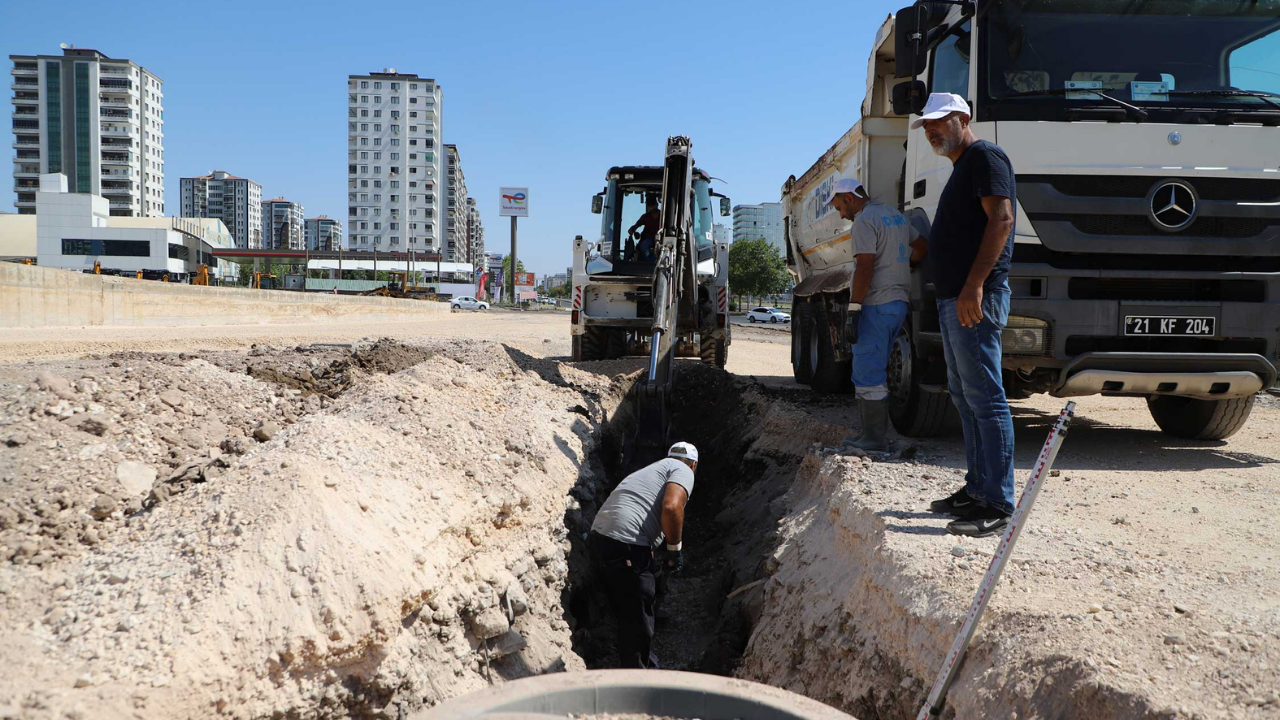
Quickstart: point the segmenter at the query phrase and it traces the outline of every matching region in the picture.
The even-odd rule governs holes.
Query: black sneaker
[[[965,518],[953,521],[945,527],[950,534],[981,538],[1004,532],[1009,523],[1010,516],[1001,511],[990,508],[979,508],[969,513]]]
[[[955,516],[962,518],[966,517],[979,507],[975,500],[967,494],[964,488],[948,497],[931,503],[930,510],[936,513]]]

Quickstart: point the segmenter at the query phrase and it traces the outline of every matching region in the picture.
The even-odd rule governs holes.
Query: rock
[[[1193,514],[1198,514],[1200,513],[1200,509],[1198,507],[1194,506],[1190,509]]]
[[[1089,606],[1086,612],[1092,614],[1099,613],[1103,612],[1103,608],[1101,605],[1094,603]]]
[[[93,518],[100,521],[110,517],[119,506],[118,500],[106,494],[99,494],[89,512]]]
[[[84,688],[92,685],[92,677],[86,673],[77,677],[74,683],[74,688]]]
[[[79,430],[100,437],[108,433],[112,428],[114,424],[105,414],[99,413],[89,413],[77,415],[66,421],[66,424]]]
[[[494,639],[489,645],[488,649],[491,659],[498,659],[519,652],[527,647],[527,642],[519,633],[514,630],[509,630]]]
[[[65,400],[76,400],[76,395],[69,381],[61,377],[46,371],[38,372],[35,379],[37,386]]]
[[[510,606],[512,614],[516,616],[522,615],[528,611],[528,598],[520,584],[516,581],[512,581],[508,586],[505,593],[506,602]]]
[[[269,441],[279,432],[280,428],[278,424],[273,421],[268,420],[263,422],[260,426],[253,431],[254,438],[261,442],[265,442]]]
[[[452,378],[452,382],[455,386],[462,387],[468,387],[470,384],[470,380],[462,376],[455,376]]]
[[[108,445],[100,443],[97,443],[84,446],[77,454],[77,457],[82,460],[90,460],[100,456],[105,453],[109,449]]]
[[[156,480],[158,474],[156,470],[145,463],[134,461],[123,461],[116,466],[116,478],[124,488],[127,494],[133,496],[142,495],[150,491]]]
[[[29,437],[27,433],[21,432],[14,432],[5,438],[5,445],[12,447],[19,447],[28,443],[29,441]]]
[[[126,574],[113,572],[107,576],[106,581],[108,585],[116,585],[123,584],[128,581],[128,577]]]
[[[184,400],[184,395],[179,391],[174,389],[170,389],[159,394],[159,400],[169,407],[176,409],[180,407]]]
[[[489,607],[476,616],[471,624],[472,631],[479,638],[483,640],[497,637],[507,632],[510,628],[509,622],[504,612],[496,607]]]
[[[966,549],[960,545],[954,545],[950,550],[951,554],[956,557],[964,557],[967,553]]]
[[[1185,638],[1181,635],[1175,634],[1164,635],[1163,641],[1165,645],[1181,645],[1185,644]]]

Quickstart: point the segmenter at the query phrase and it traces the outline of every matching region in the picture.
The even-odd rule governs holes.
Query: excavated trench
[[[756,449],[768,400],[744,393],[747,384],[722,371],[700,363],[688,362],[679,367],[671,411],[671,441],[691,441],[699,450],[700,460],[693,492],[686,510],[684,539],[686,567],[679,575],[659,576],[655,649],[663,668],[729,675],[738,667],[750,634],[753,615],[759,616],[761,594],[759,588],[768,573],[767,561],[775,546],[777,524],[784,508],[775,501],[788,490],[802,455]],[[617,667],[613,621],[600,583],[592,583],[585,536],[595,512],[610,492],[627,474],[645,464],[644,459],[629,457],[628,441],[636,431],[633,388],[615,413],[602,424],[599,456],[606,476],[577,497],[591,499],[568,519],[573,546],[566,602],[573,629],[573,647],[590,668]]]

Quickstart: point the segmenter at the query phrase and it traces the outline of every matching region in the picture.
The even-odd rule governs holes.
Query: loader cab
[[[602,215],[600,239],[586,269],[592,275],[652,276],[656,260],[656,252],[647,258],[640,244],[648,234],[648,227],[638,229],[633,243],[628,243],[628,232],[645,214],[649,202],[657,202],[661,213],[663,168],[659,166],[627,166],[611,168],[606,177],[607,185],[593,199],[592,212]],[[713,253],[713,234],[715,197],[720,197],[711,190],[710,177],[696,167],[693,174],[692,203],[692,233],[697,243],[699,262],[709,259]],[[661,228],[656,223],[653,227],[655,239]]]

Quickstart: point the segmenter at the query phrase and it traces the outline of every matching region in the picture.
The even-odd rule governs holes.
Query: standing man
[[[857,331],[852,372],[861,419],[862,433],[848,444],[867,452],[887,452],[889,448],[887,437],[889,420],[888,409],[887,366],[890,348],[908,313],[910,269],[927,254],[927,243],[899,212],[880,202],[871,199],[864,186],[856,178],[844,178],[838,181],[828,202],[846,219],[853,223],[850,231],[856,262],[849,303],[850,323]]]
[[[1010,291],[1007,278],[1012,258],[1016,200],[1015,174],[1008,156],[996,144],[976,138],[971,129],[969,105],[961,96],[949,93],[932,93],[920,118],[911,122],[912,129],[923,127],[934,152],[953,161],[953,171],[939,199],[930,239],[930,277],[935,287],[951,397],[961,419],[966,450],[967,470],[965,487],[948,497],[930,504],[933,511],[959,517],[946,527],[952,534],[982,537],[1003,531],[1014,509],[1013,453],[1014,437],[1010,411],[1002,384],[1001,335],[1009,314]]]
[[[658,668],[658,659],[651,649],[655,625],[654,608],[656,589],[654,549],[666,538],[664,565],[666,572],[677,573],[683,569],[682,534],[685,506],[692,492],[699,454],[692,444],[679,442],[670,447],[668,457],[632,473],[615,488],[597,513],[588,540],[590,553],[609,594],[617,624],[617,646],[620,666],[627,668]]]

